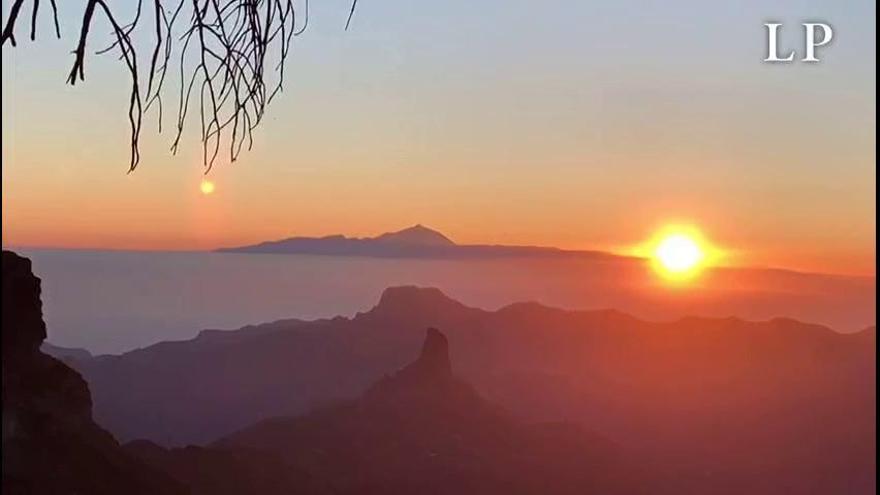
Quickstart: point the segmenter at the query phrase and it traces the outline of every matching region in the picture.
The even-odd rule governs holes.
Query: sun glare
[[[672,225],[660,229],[650,240],[634,249],[633,254],[647,259],[656,272],[664,279],[675,282],[681,282],[689,280],[695,277],[705,268],[718,262],[720,251],[709,244],[704,238],[697,228],[689,226]]]
[[[655,250],[654,256],[663,269],[671,273],[680,274],[685,273],[696,268],[704,257],[703,251],[695,240],[683,234],[672,234],[662,239]]]
[[[209,195],[213,193],[215,189],[215,186],[213,182],[206,179],[203,179],[200,184],[200,189],[201,193],[205,195]]]

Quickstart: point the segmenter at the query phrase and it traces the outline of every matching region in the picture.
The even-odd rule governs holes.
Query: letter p
[[[820,23],[804,23],[806,47],[806,56],[801,60],[805,62],[819,62],[819,59],[815,57],[816,48],[826,45],[832,40],[833,36],[832,28],[828,24]],[[820,28],[822,33],[822,37],[821,41],[817,41],[816,32],[816,28]]]

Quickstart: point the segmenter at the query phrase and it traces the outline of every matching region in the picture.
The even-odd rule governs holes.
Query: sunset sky
[[[220,162],[208,177],[217,186],[212,195],[201,194],[201,148],[192,132],[177,157],[168,152],[172,134],[156,135],[154,114],[144,128],[140,168],[128,176],[127,74],[111,55],[87,59],[85,85],[65,86],[81,6],[65,1],[63,40],[55,40],[47,23],[37,44],[21,32],[19,48],[3,47],[3,246],[87,247],[149,249],[204,249],[299,235],[372,235],[422,222],[460,242],[522,244],[619,250],[641,242],[670,221],[697,225],[708,239],[730,251],[732,264],[774,266],[826,272],[869,274],[875,269],[875,7],[871,1],[634,2],[525,1],[360,2],[350,30],[343,32],[349,1],[312,2],[309,29],[295,40],[284,95],[275,100],[251,150],[232,165]],[[803,34],[797,22],[820,19],[834,26],[835,40],[820,53],[820,64],[762,64],[766,41],[763,21],[784,21],[783,47],[801,48]]]

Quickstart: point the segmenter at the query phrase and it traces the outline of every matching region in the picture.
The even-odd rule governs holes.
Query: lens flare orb
[[[203,179],[200,184],[200,190],[203,195],[208,195],[212,194],[215,190],[215,185],[213,182],[206,179]]]

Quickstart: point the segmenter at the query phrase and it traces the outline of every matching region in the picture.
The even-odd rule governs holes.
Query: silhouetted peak
[[[425,414],[432,415],[442,411],[454,411],[458,415],[480,415],[487,406],[470,385],[453,375],[451,364],[447,337],[436,328],[429,328],[418,358],[392,375],[385,376],[372,386],[363,397],[361,404],[366,407],[390,408],[416,415]]]
[[[453,241],[438,231],[428,228],[420,224],[395,232],[386,233],[374,238],[380,241],[411,244],[428,245],[456,245]]]
[[[423,344],[421,352],[417,360],[411,366],[420,368],[422,372],[434,375],[451,375],[451,364],[449,356],[448,341],[445,335],[435,328],[428,328],[425,340]]]
[[[420,387],[429,383],[449,382],[452,378],[452,374],[447,337],[435,328],[428,328],[426,334],[421,351],[417,359],[390,377],[391,382],[400,385]]]
[[[450,298],[437,288],[428,288],[412,286],[400,286],[385,289],[382,294],[378,303],[371,312],[376,313],[387,313],[398,317],[409,315],[431,316],[436,314],[440,314],[448,316],[459,310],[466,308],[464,305]]]

